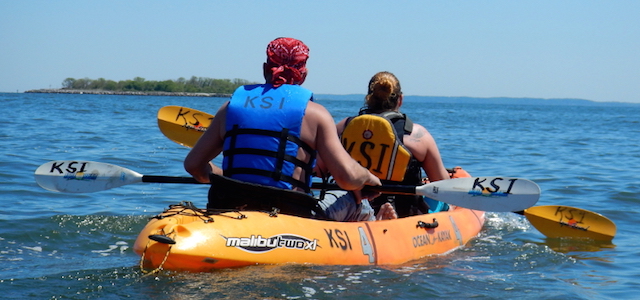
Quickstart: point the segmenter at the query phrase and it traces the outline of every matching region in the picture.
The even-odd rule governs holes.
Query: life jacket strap
[[[228,166],[224,171],[225,176],[232,176],[238,174],[249,174],[262,176],[271,178],[276,181],[281,181],[289,183],[294,187],[302,189],[306,193],[310,193],[310,184],[296,179],[290,176],[282,174],[282,169],[285,161],[289,162],[303,169],[306,177],[310,179],[310,175],[313,171],[313,166],[301,160],[294,156],[286,154],[286,147],[287,141],[293,142],[305,151],[310,155],[310,162],[315,161],[316,153],[309,145],[297,137],[290,134],[289,129],[285,128],[278,132],[269,130],[248,128],[238,128],[238,125],[234,125],[232,129],[225,134],[225,139],[229,137],[230,147],[222,153],[228,160]],[[237,135],[244,134],[259,135],[278,138],[279,144],[277,151],[251,148],[236,148]],[[253,168],[235,168],[233,163],[234,157],[240,154],[247,154],[271,157],[276,159],[275,171],[271,171]]]

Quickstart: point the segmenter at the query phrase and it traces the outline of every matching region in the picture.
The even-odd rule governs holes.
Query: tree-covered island
[[[136,77],[131,80],[123,80],[119,81],[109,80],[103,78],[95,79],[84,78],[80,79],[70,78],[66,78],[62,83],[62,89],[43,89],[26,91],[26,93],[77,93],[110,94],[157,95],[214,96],[227,96],[233,93],[237,87],[249,84],[257,84],[243,79],[217,79],[192,76],[189,80],[181,77],[176,80],[168,80],[160,81],[146,80],[141,77]]]

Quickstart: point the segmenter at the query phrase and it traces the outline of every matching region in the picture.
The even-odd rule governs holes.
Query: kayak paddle
[[[589,238],[602,241],[611,241],[614,237],[616,233],[616,226],[614,222],[600,214],[578,208],[567,206],[551,205],[531,207],[517,213],[524,215],[535,228],[547,237],[552,238],[572,237],[577,238]]]
[[[554,205],[556,206],[535,206],[515,213],[524,215],[535,228],[549,238],[572,237],[585,237],[597,240],[612,240],[616,232],[616,225],[609,219],[597,213],[582,209],[566,206]],[[204,112],[189,108],[176,106],[165,106],[158,111],[158,123],[163,134],[175,142],[188,147],[192,147],[205,130],[189,130],[187,118],[190,114],[196,119],[203,115],[210,122],[213,116]],[[409,193],[418,193],[410,190],[412,187],[406,187]],[[210,123],[205,123],[207,128]],[[331,188],[325,186],[322,188]]]
[[[179,106],[165,106],[160,109],[157,116],[158,122],[158,126],[162,133],[171,140],[181,145],[188,147],[193,147],[203,133],[209,126],[214,116],[197,110]]]
[[[436,200],[458,206],[476,210],[502,212],[507,211],[518,211],[532,206],[538,201],[540,194],[540,188],[534,182],[525,179],[504,177],[466,177],[434,182],[420,186],[387,185],[381,186],[368,186],[367,189],[394,194],[413,194],[426,196]],[[173,183],[199,183],[191,177],[176,177],[143,175],[131,170],[111,164],[87,161],[51,161],[40,166],[35,172],[36,182],[45,189],[58,192],[83,193],[100,191],[140,182]],[[314,185],[314,188],[333,187],[320,183]]]

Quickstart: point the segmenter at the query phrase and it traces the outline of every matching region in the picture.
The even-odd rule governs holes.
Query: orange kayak
[[[265,212],[250,211],[228,212],[207,212],[187,202],[172,206],[152,219],[140,233],[134,245],[134,251],[141,256],[141,266],[145,269],[160,269],[181,271],[204,272],[216,269],[262,264],[307,263],[321,265],[388,265],[399,264],[431,255],[443,254],[463,246],[480,232],[484,223],[484,212],[458,207],[448,211],[383,221],[357,222],[341,222],[318,220]]]

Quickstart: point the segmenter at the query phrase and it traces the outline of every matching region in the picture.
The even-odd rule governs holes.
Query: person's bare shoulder
[[[224,136],[226,132],[225,128],[226,120],[226,114],[229,103],[229,101],[228,101],[222,105],[218,110],[207,131],[205,131],[205,134],[210,131],[215,131],[216,134],[217,132],[217,137],[220,138],[224,137]]]
[[[309,102],[305,114],[305,119],[309,119],[306,121],[309,121],[320,126],[326,126],[328,122],[332,125],[335,125],[333,118],[327,109],[323,106],[314,102]]]
[[[419,143],[424,142],[425,139],[427,139],[431,138],[431,136],[427,130],[422,125],[414,123],[412,132],[409,136],[409,140],[412,142]]]

